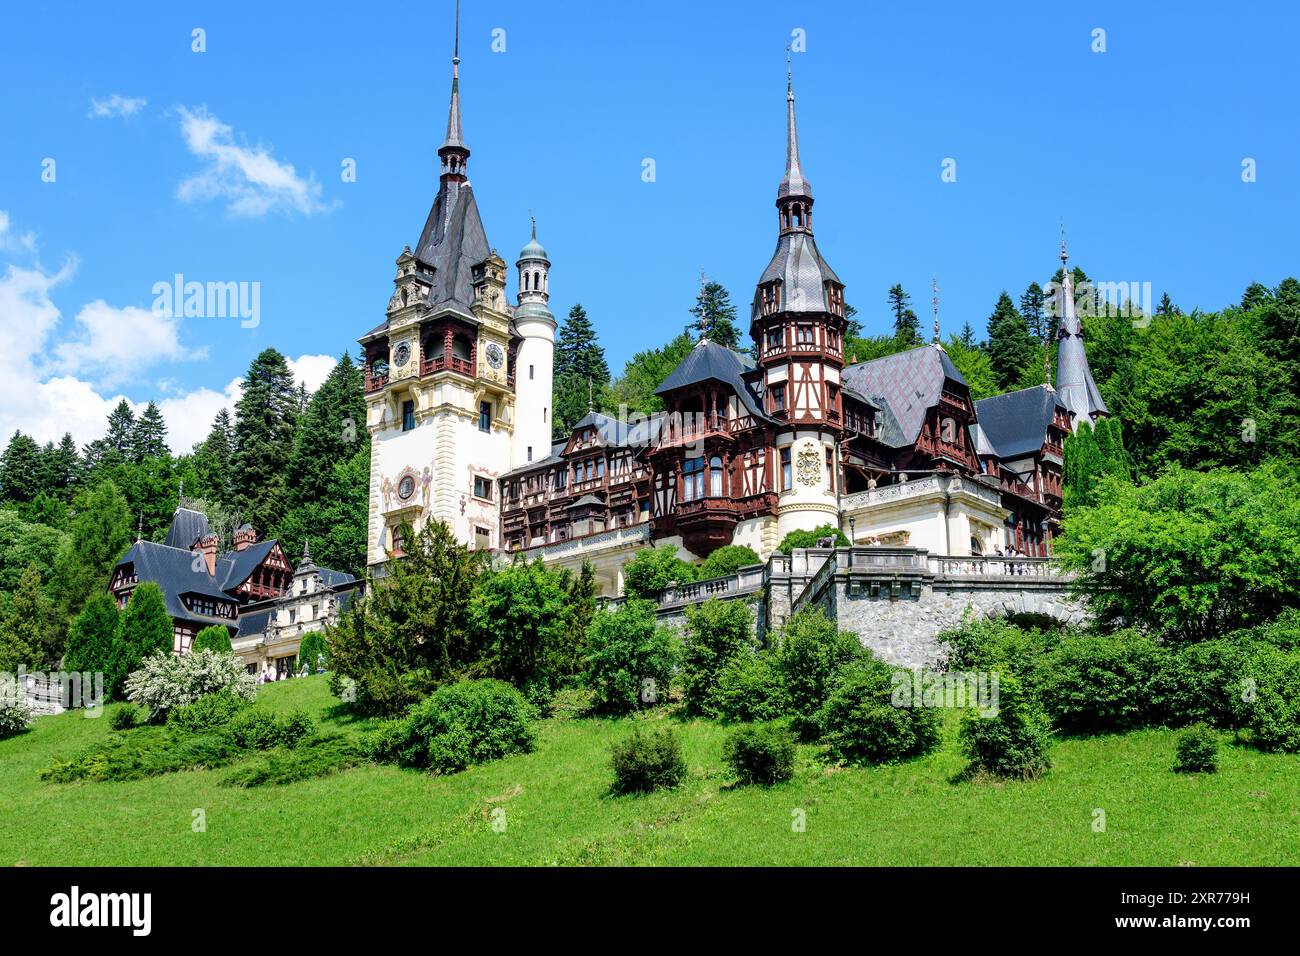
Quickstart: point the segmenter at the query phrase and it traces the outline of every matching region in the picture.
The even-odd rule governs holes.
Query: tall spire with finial
[[[1072,275],[1069,266],[1063,223],[1061,229],[1061,249],[1062,277],[1058,292],[1057,310],[1059,322],[1057,333],[1058,353],[1056,377],[1056,389],[1061,404],[1074,415],[1073,427],[1075,431],[1084,422],[1093,423],[1098,417],[1110,414],[1092,377],[1087,359],[1081,323],[1076,313]]]
[[[460,60],[458,51],[459,15],[459,0],[457,0],[455,10],[453,69],[450,103],[445,139],[438,152],[442,162],[442,178],[454,177],[458,181],[464,181],[466,177],[466,166],[470,151],[464,143],[459,89],[458,70]]]
[[[787,142],[785,174],[779,186],[777,204],[781,212],[782,231],[802,231],[811,232],[811,208],[813,201],[811,186],[802,173],[799,151],[797,127],[790,60],[790,48],[787,44],[786,52],[787,64]]]
[[[702,344],[707,341],[707,332],[705,302],[705,293],[706,279],[705,270],[701,266],[700,273],[700,283],[698,301],[699,314],[697,323],[699,330],[699,339],[697,344]]]

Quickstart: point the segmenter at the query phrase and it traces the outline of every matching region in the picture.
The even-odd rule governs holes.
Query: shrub
[[[32,713],[24,698],[20,696],[12,696],[7,692],[0,694],[0,740],[24,732],[30,726],[32,719]]]
[[[203,733],[227,727],[241,711],[248,706],[248,700],[227,690],[207,695],[190,704],[174,708],[168,713],[167,724],[188,733]]]
[[[133,729],[140,724],[140,711],[136,706],[127,704],[117,709],[110,721],[110,725],[113,730],[124,731]]]
[[[1072,735],[1122,732],[1144,725],[1152,716],[1152,689],[1161,658],[1161,650],[1145,636],[1133,631],[1120,631],[1108,636],[1069,636],[1045,658],[1040,686],[1043,702],[1054,725],[1061,733]]]
[[[774,651],[763,650],[753,653],[741,653],[730,659],[718,674],[717,683],[710,696],[713,711],[720,719],[746,722],[760,722],[773,720],[785,715],[789,708],[789,700]]]
[[[232,645],[228,629],[221,625],[214,625],[204,628],[197,633],[190,652],[196,652],[202,650],[210,650],[220,653],[232,653]]]
[[[615,778],[612,790],[615,794],[645,793],[664,788],[672,788],[678,785],[686,775],[686,767],[677,735],[670,729],[644,733],[637,728],[631,735],[612,745],[612,764]]]
[[[1257,645],[1252,651],[1244,667],[1240,708],[1247,735],[1256,746],[1266,750],[1292,752],[1300,751],[1300,653],[1285,651],[1266,645]]]
[[[362,751],[367,758],[376,762],[387,763],[395,763],[399,761],[400,753],[407,737],[407,721],[403,719],[390,719],[381,722],[374,728],[363,735],[360,743]]]
[[[314,729],[314,721],[305,711],[297,710],[284,715],[278,715],[268,711],[253,709],[240,714],[229,724],[229,732],[232,740],[243,749],[265,750],[280,746],[292,749],[302,740],[311,735]]]
[[[531,752],[536,744],[530,724],[532,710],[518,690],[498,679],[464,681],[443,687],[413,708],[406,723],[406,737],[398,752],[399,761],[405,765],[427,768],[438,773],[454,773],[469,766],[513,754]]]
[[[1246,631],[1235,632],[1231,637],[1239,639],[1245,637],[1273,645],[1284,650],[1300,650],[1300,608],[1287,608],[1271,621]]]
[[[757,649],[754,633],[754,615],[744,602],[712,599],[702,604],[686,607],[686,631],[683,652],[682,679],[687,713],[715,716],[716,710],[711,697],[721,671],[730,659],[742,653],[751,653]]]
[[[1015,673],[1031,684],[1036,680],[1043,656],[1049,649],[1049,636],[1035,629],[1023,629],[1002,619],[966,619],[959,627],[939,634],[937,640],[947,643],[951,651],[948,663],[952,669],[985,672]]]
[[[653,705],[666,696],[677,655],[676,636],[667,628],[658,624],[653,603],[630,598],[613,611],[603,610],[597,613],[588,632],[586,666],[582,682],[593,691],[595,709],[609,713],[625,713]]]
[[[939,708],[919,706],[895,706],[893,701],[894,669],[882,661],[866,658],[847,667],[819,713],[817,720],[828,757],[840,763],[855,764],[890,762],[927,753],[938,744],[940,737]]]
[[[1230,639],[1221,639],[1162,650],[1149,688],[1148,715],[1150,721],[1176,727],[1202,722],[1225,728],[1239,727],[1243,716],[1241,697],[1243,675],[1250,649],[1248,644]]]
[[[675,546],[664,544],[657,547],[641,549],[624,567],[624,592],[627,597],[654,600],[671,581],[680,584],[696,580],[697,574],[695,567],[680,559]]]
[[[866,659],[870,655],[853,633],[841,630],[819,609],[806,608],[791,616],[776,636],[776,660],[788,698],[793,730],[802,740],[815,740],[819,733],[818,714],[844,666],[854,661]]]
[[[777,726],[761,726],[739,729],[725,740],[722,757],[743,784],[771,785],[793,779],[796,750],[794,737],[787,729]]]
[[[77,780],[108,781],[136,780],[182,770],[209,769],[226,765],[242,756],[243,752],[227,733],[189,735],[175,729],[154,726],[143,728],[130,734],[115,734],[68,760],[58,761],[40,772],[41,779],[53,782],[68,782]]]
[[[971,762],[965,771],[968,776],[983,773],[1002,778],[1037,779],[1051,766],[1048,754],[1050,739],[1050,724],[1040,704],[1031,691],[1015,674],[1007,672],[999,675],[996,714],[986,710],[971,710],[964,715],[960,730],[962,751]]]
[[[1174,771],[1182,773],[1211,773],[1216,771],[1219,741],[1217,733],[1205,723],[1197,723],[1180,732],[1177,739]]]
[[[323,635],[319,632],[311,632],[302,639],[298,654],[298,661],[299,667],[306,666],[309,673],[318,673],[328,667],[327,646]]]
[[[205,695],[226,691],[237,697],[251,701],[257,692],[254,678],[246,672],[240,659],[232,654],[221,654],[207,650],[178,657],[168,652],[159,652],[145,659],[138,670],[129,677],[125,683],[128,699],[148,710],[150,722],[161,722],[171,709],[193,703]]]
[[[727,545],[714,550],[702,564],[698,566],[697,573],[700,580],[731,575],[741,568],[762,563],[759,555],[750,547],[738,545]]]
[[[795,548],[813,548],[818,546],[818,541],[825,538],[833,538],[835,542],[834,547],[847,547],[850,543],[845,535],[836,526],[825,524],[810,531],[797,530],[787,533],[777,548],[777,552],[788,556]]]
[[[314,738],[289,751],[271,753],[236,768],[221,781],[221,785],[246,788],[267,785],[284,785],[302,780],[326,776],[360,764],[366,759],[362,744],[353,737],[335,734]]]

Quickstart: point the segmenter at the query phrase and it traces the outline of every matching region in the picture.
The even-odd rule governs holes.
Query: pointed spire
[[[797,127],[790,61],[790,50],[787,45],[787,141],[785,173],[779,187],[777,203],[782,212],[782,231],[792,230],[811,231],[810,211],[813,201],[811,185],[804,177],[800,162]]]
[[[460,100],[458,70],[460,59],[458,53],[459,11],[459,0],[457,0],[454,33],[454,52],[452,62],[453,70],[448,118],[444,142],[437,152],[442,160],[442,177],[455,176],[462,182],[465,178],[465,167],[470,151],[464,143]]]
[[[705,292],[706,280],[705,271],[701,266],[700,273],[700,283],[698,301],[698,307],[700,311],[697,324],[699,329],[699,338],[697,345],[703,344],[707,341],[706,326],[705,299]]]
[[[1074,415],[1073,427],[1076,431],[1083,422],[1093,423],[1098,417],[1109,414],[1089,368],[1081,325],[1075,310],[1073,280],[1068,265],[1068,257],[1062,224],[1061,252],[1062,272],[1058,303],[1059,327],[1057,332],[1058,346],[1056,388],[1060,403]]]

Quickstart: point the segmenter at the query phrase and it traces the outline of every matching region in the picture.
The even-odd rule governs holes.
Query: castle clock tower
[[[776,200],[779,228],[776,250],[758,282],[752,306],[751,334],[756,342],[765,411],[777,424],[775,443],[778,538],[793,530],[810,530],[824,524],[839,525],[836,479],[840,472],[837,449],[842,427],[841,375],[845,326],[843,284],[819,253],[812,233],[813,194],[801,168],[792,81],[788,74],[786,167]]]
[[[459,56],[455,55],[446,136],[438,152],[441,168],[438,192],[415,248],[407,247],[397,259],[394,286],[383,323],[359,339],[364,349],[367,422],[372,448],[368,536],[368,563],[375,566],[403,553],[402,527],[408,525],[417,533],[428,520],[444,520],[462,542],[479,549],[500,547],[496,479],[511,468],[516,422],[516,356],[523,338],[515,331],[505,289],[506,264],[489,245],[467,173],[470,151],[463,140],[458,70]]]

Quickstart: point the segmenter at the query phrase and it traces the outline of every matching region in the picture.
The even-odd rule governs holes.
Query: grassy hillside
[[[610,797],[609,742],[630,731],[631,720],[551,719],[540,723],[537,751],[441,778],[389,767],[367,766],[317,780],[244,790],[219,785],[229,770],[195,771],[124,783],[50,784],[37,779],[38,771],[110,734],[110,707],[103,718],[89,721],[76,713],[38,720],[32,732],[0,742],[0,862],[5,865],[532,864],[1201,865],[1300,864],[1300,758],[1225,746],[1218,775],[1187,776],[1171,773],[1175,734],[1162,730],[1055,743],[1050,775],[1038,782],[985,785],[950,783],[962,764],[951,722],[942,749],[927,757],[895,767],[833,770],[816,763],[813,748],[803,748],[795,781],[770,789],[734,788],[719,756],[726,729],[710,723],[655,716],[681,727],[691,777],[679,790],[645,797]],[[359,731],[365,724],[335,714],[323,677],[266,686],[261,699],[279,709],[307,707],[327,729]],[[505,808],[506,831],[493,832],[491,810]],[[206,832],[191,831],[195,808],[206,814]],[[1106,832],[1093,832],[1094,809],[1105,811]],[[806,831],[792,832],[794,810],[804,811]]]

